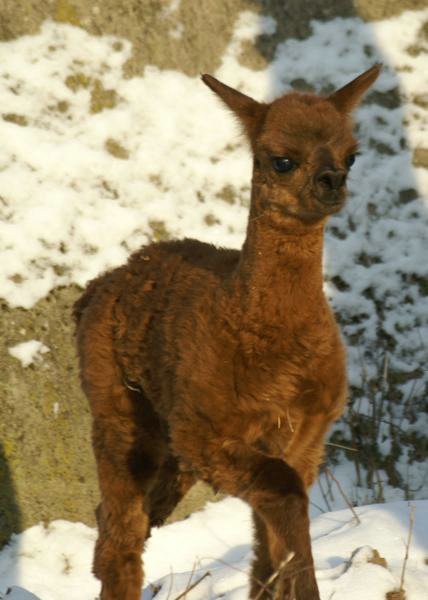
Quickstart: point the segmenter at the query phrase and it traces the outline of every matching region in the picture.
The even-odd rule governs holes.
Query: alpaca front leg
[[[278,600],[319,600],[319,594],[315,576],[309,536],[309,522],[307,516],[307,508],[300,498],[289,498],[273,503],[269,502],[259,510],[266,525],[266,534],[268,541],[268,550],[272,564],[272,572],[269,578],[272,582],[271,587],[274,591],[273,596],[265,596]],[[263,594],[258,598],[264,598]]]
[[[233,449],[218,452],[215,476],[211,482],[222,491],[241,498],[250,504],[255,515],[255,558],[253,564],[250,595],[251,600],[320,600],[313,564],[309,531],[308,500],[302,479],[296,471],[282,460],[264,456],[246,447],[236,445]]]
[[[253,485],[248,493],[248,500],[258,516],[260,522],[256,530],[258,541],[263,543],[271,561],[272,569],[268,577],[265,576],[263,583],[271,582],[267,589],[260,585],[251,590],[251,599],[273,598],[275,600],[319,600],[319,594],[314,571],[309,532],[308,501],[303,483],[296,471],[282,461],[274,459],[267,459],[262,471],[256,477]],[[259,557],[253,566],[253,573],[256,577],[262,563],[266,558]],[[263,531],[262,523],[265,527]]]
[[[288,540],[286,534],[282,540],[279,532],[270,531],[262,518],[255,513],[255,557],[252,565],[250,595],[250,600],[299,600],[303,599],[318,600],[319,596],[313,567],[312,558],[303,560],[303,552],[297,554],[289,548],[297,546]]]
[[[254,558],[252,566],[250,585],[250,597],[259,600],[271,600],[273,593],[273,585],[268,582],[274,571],[270,557],[268,537],[265,524],[262,518],[253,509],[254,539]]]

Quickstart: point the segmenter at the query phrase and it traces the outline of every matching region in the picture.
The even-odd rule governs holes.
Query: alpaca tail
[[[73,304],[72,314],[76,324],[76,328],[79,324],[82,316],[84,312],[87,307],[91,302],[95,294],[99,287],[100,281],[103,276],[101,276],[89,282],[83,293],[77,301]]]

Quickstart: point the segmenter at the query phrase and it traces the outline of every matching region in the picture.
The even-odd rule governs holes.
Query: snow
[[[38,361],[42,360],[42,355],[50,351],[48,347],[38,340],[30,340],[25,342],[20,343],[8,348],[9,354],[21,362],[22,367],[26,368]]]
[[[184,521],[154,529],[145,549],[144,558],[146,579],[142,600],[173,600],[193,582],[209,573],[187,596],[188,600],[247,600],[252,537],[250,508],[238,499],[228,498],[220,502],[210,504]],[[312,521],[311,532],[316,572],[322,600],[385,600],[385,594],[399,587],[408,533],[411,506],[404,501],[356,508],[362,524],[356,524],[349,509],[322,514]],[[82,524],[55,520],[47,526],[37,525],[14,537],[9,546],[0,553],[0,594],[10,587],[19,586],[23,591],[15,590],[9,600],[31,600],[27,593],[32,593],[42,600],[93,600],[99,592],[99,582],[91,575],[90,568],[96,532]],[[414,513],[414,523],[404,583],[407,600],[425,600],[428,596],[428,570],[425,562],[428,555],[428,501],[416,501],[412,503]],[[370,562],[375,549],[386,562],[386,568]]]

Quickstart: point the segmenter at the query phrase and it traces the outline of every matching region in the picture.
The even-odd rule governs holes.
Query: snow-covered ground
[[[240,247],[245,232],[251,164],[248,151],[232,118],[199,79],[147,66],[143,76],[126,80],[121,69],[132,51],[127,41],[105,36],[95,37],[78,28],[47,21],[39,34],[0,44],[0,294],[11,307],[30,308],[58,285],[83,284],[102,271],[124,262],[131,251],[153,238],[189,236],[226,246]],[[394,465],[407,493],[422,499],[428,496],[427,468],[405,442],[426,435],[428,420],[425,405],[428,300],[426,278],[428,247],[428,171],[420,166],[426,149],[428,66],[423,26],[428,20],[428,9],[368,25],[356,18],[313,23],[313,35],[304,41],[289,40],[280,45],[272,64],[256,72],[238,63],[241,45],[261,32],[273,33],[275,21],[243,12],[216,76],[260,100],[273,98],[301,78],[318,90],[341,86],[377,61],[385,63],[382,74],[374,87],[378,101],[362,105],[356,113],[361,151],[350,178],[350,197],[346,210],[332,218],[327,234],[325,264],[326,290],[338,315],[348,346],[352,405],[350,413],[377,423],[375,436],[354,440],[343,420],[336,428],[336,435],[384,458],[394,454]],[[237,600],[245,598],[250,549],[249,509],[230,498],[185,521],[154,532],[146,550],[147,581],[161,586],[155,600],[173,600],[193,578],[210,573],[188,596],[188,600],[219,598]],[[398,586],[410,511],[406,502],[358,508],[363,524],[355,526],[348,510],[317,516],[313,522],[314,553],[323,600],[384,600],[385,592]],[[0,591],[17,584],[45,600],[94,600],[99,589],[89,570],[95,532],[84,526],[60,521],[27,530],[0,554]],[[407,600],[425,600],[428,596],[428,503],[420,501],[416,505],[416,522],[406,577]],[[336,471],[355,503],[369,502],[380,493],[369,485],[357,487],[354,472],[342,456]],[[46,348],[42,340],[28,340],[23,333],[23,344],[8,349],[23,365],[41,366]],[[342,502],[336,489],[334,498],[316,485],[312,497],[314,515],[325,509],[326,499],[334,509]],[[403,498],[403,489],[387,486],[387,466],[377,469],[377,483],[386,499]],[[362,549],[349,565],[350,556],[358,547],[370,545],[387,560],[388,569],[367,562],[368,551]],[[31,600],[15,589],[12,600]],[[143,600],[152,597],[147,586]],[[364,477],[364,461],[358,466]]]
[[[323,600],[385,600],[386,593],[399,588],[409,529],[410,512],[414,510],[414,524],[404,582],[407,600],[425,600],[428,596],[428,501],[414,501],[411,508],[405,501],[356,508],[361,523],[357,525],[350,510],[323,514],[312,521],[311,531],[317,578]],[[252,532],[250,511],[246,504],[234,498],[211,504],[185,521],[175,523],[153,531],[144,555],[146,578],[142,600],[174,600],[189,586],[205,576],[185,597],[189,600],[247,600]],[[74,524],[64,521],[54,521],[46,527],[38,525],[15,537],[10,546],[0,554],[0,593],[9,585],[14,592],[4,597],[10,600],[33,600],[23,592],[31,592],[42,600],[96,600],[100,585],[90,572],[91,557],[97,532],[81,524]],[[386,562],[386,566],[381,566],[373,561],[375,549]]]

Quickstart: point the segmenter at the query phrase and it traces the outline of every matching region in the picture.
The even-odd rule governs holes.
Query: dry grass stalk
[[[290,552],[284,560],[280,564],[278,568],[266,581],[263,585],[262,589],[258,593],[254,600],[259,600],[266,591],[271,597],[275,599],[276,598],[272,594],[268,588],[279,576],[286,565],[294,558],[295,554],[294,552]]]
[[[359,517],[351,503],[348,497],[344,491],[341,485],[332,472],[329,468],[326,468],[325,471],[329,476],[336,484],[342,496],[353,514],[357,524],[361,524],[361,521]]]
[[[389,591],[386,595],[386,600],[406,600],[406,597],[404,587],[405,573],[408,559],[409,555],[409,550],[413,533],[414,524],[415,516],[415,505],[410,505],[408,536],[406,544],[405,555],[403,563],[400,581],[400,586],[398,590]]]
[[[186,598],[188,593],[203,581],[206,577],[211,576],[211,573],[208,571],[205,573],[198,579],[192,584],[187,586],[185,590],[174,599],[176,600],[182,600]]]
[[[330,442],[326,442],[326,445],[329,446],[347,450],[347,451],[358,452],[358,450],[359,449],[348,446],[344,446],[346,445]]]
[[[409,524],[408,537],[406,545],[406,550],[402,570],[400,582],[400,591],[404,591],[404,584],[405,574],[407,562],[409,555],[409,549],[412,537],[414,525],[415,513],[415,506],[414,504],[410,506]]]
[[[332,512],[332,507],[330,503],[326,492],[324,489],[322,482],[321,473],[318,479],[318,484],[324,501],[328,512]],[[326,474],[324,472],[326,481],[328,482],[328,479]]]

